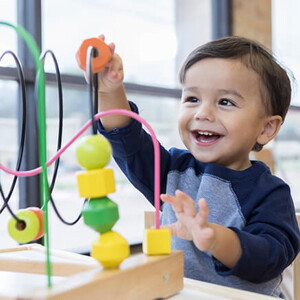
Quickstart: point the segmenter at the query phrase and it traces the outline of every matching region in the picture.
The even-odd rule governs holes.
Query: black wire
[[[41,59],[43,62],[48,54],[49,54],[53,60],[55,68],[57,84],[58,91],[59,115],[58,134],[57,147],[57,151],[60,150],[62,144],[63,124],[63,100],[62,83],[61,76],[57,60],[52,50],[46,50],[45,52],[41,54]],[[54,187],[57,176],[59,164],[60,162],[60,156],[55,162],[53,174],[49,190],[50,190],[50,194],[51,194]]]
[[[54,199],[53,201],[52,195],[50,195],[50,199],[53,206],[53,208],[57,216],[64,224],[69,225],[74,225],[81,219],[82,215],[82,208],[79,215],[74,221],[70,222],[66,221],[61,215],[58,210],[55,204],[54,203]],[[87,199],[85,199],[83,205],[84,206],[85,202],[86,204]]]
[[[51,55],[52,58],[54,63],[57,83],[58,92],[59,110],[59,121],[58,130],[57,151],[61,150],[60,149],[62,144],[63,124],[63,100],[62,83],[61,76],[57,60],[54,54],[51,50],[46,50],[41,56],[41,60],[44,62],[45,59],[47,54]],[[52,192],[54,188],[55,182],[57,178],[58,169],[60,160],[60,158],[58,158],[55,163],[54,167],[53,174],[49,190],[50,201],[57,216],[64,224],[69,225],[73,225],[77,223],[80,219],[81,217],[81,211],[78,217],[73,221],[71,222],[67,221],[62,217],[57,208],[54,200],[52,196]]]
[[[93,74],[93,84],[94,88],[93,105],[94,108],[93,115],[96,116],[94,115],[98,113],[98,74]],[[97,132],[97,122],[94,117],[93,119],[93,129],[95,126],[94,134],[98,133]]]
[[[93,58],[97,56],[99,51],[91,46],[87,48],[87,55],[86,57],[87,65],[86,69],[88,77],[89,96],[90,102],[90,113],[92,124],[92,134],[97,134],[97,121],[96,121],[94,116],[97,112],[98,108],[98,78],[97,74],[93,74]]]
[[[0,62],[5,55],[10,54],[13,58],[16,64],[18,75],[19,82],[21,86],[22,110],[22,119],[21,132],[18,152],[18,156],[16,166],[16,170],[19,171],[21,166],[22,159],[24,151],[25,140],[26,126],[26,100],[25,79],[23,69],[21,64],[18,58],[14,52],[10,51],[5,51],[0,58]],[[5,195],[0,182],[0,192],[3,199],[4,203],[0,210],[0,215],[6,207],[12,216],[17,222],[22,222],[13,212],[9,205],[9,201],[13,193],[18,177],[14,176],[7,197]]]

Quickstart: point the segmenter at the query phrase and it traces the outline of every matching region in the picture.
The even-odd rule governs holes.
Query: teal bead
[[[118,221],[119,217],[118,205],[108,198],[103,196],[102,198],[93,198],[86,202],[83,208],[82,213],[83,218],[85,224],[95,230],[96,232],[103,233],[110,231],[117,221]]]

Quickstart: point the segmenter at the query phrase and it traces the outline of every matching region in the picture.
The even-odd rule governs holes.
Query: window
[[[273,30],[273,36],[272,34],[273,44],[273,50],[280,60],[286,67],[292,71],[295,77],[297,83],[294,87],[294,95],[292,100],[292,104],[300,106],[300,97],[297,89],[297,85],[299,85],[300,75],[300,64],[299,57],[300,43],[298,37],[298,30],[299,22],[297,16],[297,12],[300,8],[300,3],[296,0],[287,0],[284,5],[282,1],[276,0],[272,2],[273,20],[272,26]]]
[[[0,157],[1,163],[13,168],[16,164],[17,154],[18,137],[17,108],[19,104],[18,95],[18,84],[13,81],[2,80],[0,76],[0,89],[1,93],[0,110]],[[0,26],[0,56],[4,51],[9,50],[16,51],[17,37],[11,28]],[[7,224],[10,216],[6,209],[0,216],[0,234],[4,241],[0,241],[0,247],[15,245],[15,243],[9,236],[7,230]],[[5,5],[1,5],[1,13],[2,21],[16,23],[16,1],[6,1]],[[1,171],[0,176],[0,182],[5,195],[7,196],[13,177]],[[15,67],[14,61],[10,55],[5,55],[0,63],[0,67],[6,68]],[[18,206],[16,199],[18,192],[18,185],[17,185],[11,199],[10,204],[13,209],[16,210]],[[3,202],[1,198],[0,203],[0,207],[2,207]],[[8,72],[4,72],[4,76]]]
[[[19,104],[18,97],[18,86],[17,82],[0,80],[1,99],[0,122],[0,159],[2,164],[10,168],[14,169],[17,161],[18,135],[17,108]],[[7,224],[10,218],[10,215],[6,209],[0,214],[0,234],[2,238],[0,242],[0,247],[15,245],[15,243],[9,236],[7,230]],[[0,174],[0,182],[6,198],[12,184],[13,176],[2,172]],[[18,196],[18,184],[17,184],[11,197],[9,203],[11,208],[15,211],[18,206],[17,198]],[[0,208],[4,203],[1,197]]]
[[[102,0],[98,1],[92,0],[87,1],[71,0],[63,1],[56,0],[52,1],[43,1],[44,20],[43,25],[44,30],[43,41],[45,47],[53,49],[60,59],[60,65],[64,73],[83,75],[78,67],[75,58],[75,54],[84,38],[96,37],[100,34],[105,34],[108,42],[115,42],[117,52],[123,57],[126,81],[161,86],[174,86],[175,80],[176,35],[175,30],[175,2],[171,0],[137,1]],[[57,7],[64,12],[63,17],[57,13]]]
[[[0,43],[0,52],[1,54],[8,49],[16,51],[17,40],[17,37],[11,29],[5,26],[1,26],[0,36],[1,40],[2,41],[6,41]],[[15,24],[17,20],[16,14],[17,16],[16,1],[14,0],[12,1],[5,1],[5,6],[2,2],[1,9],[1,21],[6,21]],[[7,62],[1,62],[1,67],[7,66],[11,66],[12,61],[10,60]]]
[[[180,93],[177,80],[178,69],[186,55],[198,45],[211,39],[211,0],[198,1],[162,0],[147,1],[131,0],[69,0],[63,1],[51,0],[42,0],[42,50],[50,49],[54,52],[59,64],[60,70],[63,75],[64,117],[63,144],[65,144],[89,118],[89,109],[87,87],[83,79],[83,75],[76,62],[75,53],[84,39],[105,33],[108,42],[113,41],[117,46],[116,51],[122,56],[125,70],[125,82],[128,98],[138,104],[143,117],[152,125],[157,135],[166,148],[181,145],[177,132],[177,112]],[[120,219],[113,228],[118,231],[133,244],[141,242],[143,231],[143,211],[153,209],[139,192],[134,189],[118,169],[112,160],[110,163],[114,169],[117,185],[117,192],[110,195],[111,199],[119,204]],[[74,220],[80,211],[83,201],[78,195],[75,171],[80,169],[75,157],[75,143],[67,151],[62,157],[53,196],[58,209],[67,221]],[[54,214],[50,204],[50,231],[50,245],[55,248],[83,251],[89,247],[98,234],[83,224],[82,220],[74,226],[67,226],[60,222]],[[47,156],[51,157],[56,148],[58,111],[57,90],[53,76],[47,81],[46,94],[47,118]],[[0,88],[6,91],[2,95],[10,105],[4,106],[5,101],[0,103],[0,114],[7,117],[6,110],[10,109],[15,130],[17,122],[17,109],[18,85],[14,80],[16,76],[5,77],[6,70],[0,68]],[[7,221],[0,215],[0,230],[5,231],[6,238],[0,240],[0,247],[6,247],[14,243],[6,231]],[[6,11],[8,22],[17,23],[16,16],[17,7],[15,2],[7,1],[6,10],[11,5],[10,13]],[[12,48],[16,51],[16,40],[14,32],[7,30],[12,42],[8,44],[9,38],[5,38],[5,48]],[[54,73],[54,68],[51,59],[46,58],[45,69],[46,73]],[[38,18],[39,13],[32,9],[32,15],[28,14],[27,18]],[[15,154],[10,153],[6,163],[13,163]],[[7,180],[1,179],[1,184],[5,185]],[[15,105],[10,101],[13,94]],[[13,63],[6,65],[14,69]],[[51,179],[52,167],[48,174]],[[168,110],[167,116],[161,113]],[[13,197],[19,198],[16,192]],[[23,5],[31,5],[26,1]],[[9,151],[4,143],[5,151]],[[80,235],[80,239],[74,238]]]
[[[291,70],[295,78],[293,81],[293,89],[292,106],[288,113],[284,124],[274,144],[274,149],[275,157],[278,168],[278,173],[290,186],[297,210],[300,210],[300,187],[298,183],[300,168],[300,97],[299,93],[300,73],[300,62],[299,58],[300,44],[298,37],[299,33],[297,28],[299,27],[299,21],[297,14],[300,8],[300,3],[296,0],[290,0],[283,2],[279,0],[272,1],[273,23],[273,50],[284,66]]]
[[[82,71],[78,68],[75,58],[75,54],[79,46],[84,39],[104,33],[108,42],[112,41],[116,43],[116,51],[122,56],[125,72],[125,83],[131,83],[127,85],[127,97],[138,104],[143,117],[152,125],[160,140],[167,147],[175,146],[180,144],[176,123],[179,93],[168,95],[177,86],[178,60],[188,53],[197,41],[189,41],[185,36],[185,42],[177,46],[177,37],[180,33],[180,24],[176,23],[176,15],[184,25],[183,16],[184,8],[189,11],[196,8],[182,4],[176,7],[180,1],[169,0],[148,2],[136,1],[113,1],[103,0],[96,1],[44,1],[44,27],[43,42],[46,49],[50,48],[55,52],[62,72],[83,77]],[[134,189],[112,161],[117,183],[117,192],[109,196],[118,203],[121,217],[114,227],[124,235],[131,244],[141,241],[143,230],[143,211],[153,209],[139,192]],[[74,172],[64,172],[64,168],[71,170],[78,168],[74,152],[75,146],[70,149],[73,155],[62,156],[62,165],[55,189],[54,196],[64,209],[75,201],[77,213],[80,208],[76,183]],[[65,121],[72,123],[68,132],[72,132],[89,118],[89,106],[87,93],[72,89],[67,89],[64,94],[65,110]],[[54,244],[63,247],[64,241],[55,239],[62,239],[54,232],[70,232],[77,229],[68,228],[60,223],[52,227]],[[98,235],[82,224],[76,227],[88,238]],[[149,91],[144,94],[142,90],[143,84],[146,89],[151,86],[155,89],[156,96],[149,96]],[[210,39],[210,30],[205,30],[202,38]],[[65,13],[63,18],[57,14],[57,7],[61,8]],[[74,199],[62,196],[67,194],[74,193]],[[204,1],[205,9],[210,9],[209,1]],[[51,104],[53,106],[53,96],[47,96]],[[209,24],[210,20],[207,16],[203,21]],[[47,71],[52,72],[51,66],[49,63]],[[163,115],[163,111],[169,111],[168,115]],[[167,95],[159,95],[164,90]],[[190,19],[189,27],[194,23]],[[67,9],[71,4],[72,10]],[[74,248],[78,242],[74,241]],[[56,93],[54,87],[52,94]],[[73,21],[80,19],[80,22]]]

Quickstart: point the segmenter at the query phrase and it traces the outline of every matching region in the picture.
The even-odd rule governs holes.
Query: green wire
[[[45,101],[45,77],[44,66],[40,59],[40,52],[38,47],[35,41],[32,37],[24,28],[7,23],[9,22],[0,21],[0,25],[4,25],[13,28],[23,39],[26,43],[33,57],[37,74],[38,102],[38,120],[39,124],[38,133],[39,141],[38,139],[39,148],[40,164],[42,168],[42,172],[40,177],[41,197],[41,201],[43,206],[44,214],[44,226],[45,230],[44,239],[44,244],[46,248],[46,263],[47,279],[48,287],[51,287],[51,267],[50,256],[49,237],[48,214],[49,188],[47,177],[46,158],[46,124]]]

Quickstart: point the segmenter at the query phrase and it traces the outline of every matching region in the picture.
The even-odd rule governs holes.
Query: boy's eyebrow
[[[193,87],[185,87],[184,86],[183,91],[195,91],[199,90],[199,88],[195,86],[191,86]]]
[[[225,94],[229,94],[234,95],[242,99],[243,99],[243,96],[235,90],[233,89],[218,89],[217,91],[220,93]],[[185,87],[184,86],[183,91],[190,91],[195,92],[200,90],[200,88],[196,86],[192,86],[190,87]]]
[[[219,89],[218,91],[225,94],[229,94],[234,95],[242,99],[243,99],[243,96],[235,90],[231,89]]]

